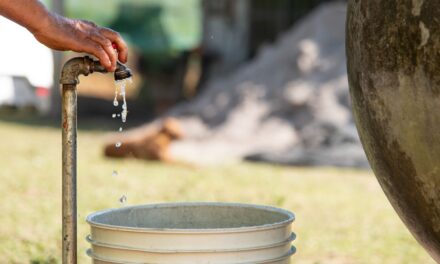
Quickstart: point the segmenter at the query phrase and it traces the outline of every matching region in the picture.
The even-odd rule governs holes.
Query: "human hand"
[[[51,14],[42,26],[35,30],[31,31],[37,40],[50,48],[61,51],[70,50],[78,52],[83,52],[91,54],[97,57],[105,68],[110,72],[115,71],[116,67],[116,63],[118,59],[123,63],[127,62],[128,51],[126,43],[118,33],[110,29],[98,26],[92,22],[83,20],[70,19],[55,14]]]

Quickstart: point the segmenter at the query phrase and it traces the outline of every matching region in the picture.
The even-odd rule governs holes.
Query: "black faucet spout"
[[[117,66],[115,71],[114,74],[115,81],[117,81],[130,78],[131,76],[132,78],[132,74],[130,69],[124,65],[118,62],[117,61]]]

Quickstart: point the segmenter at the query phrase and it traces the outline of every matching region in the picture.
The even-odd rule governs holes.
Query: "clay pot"
[[[387,196],[399,215],[413,234],[438,263],[440,260],[440,18],[440,2],[436,0],[350,0],[348,6],[347,29],[347,52],[350,89],[355,117],[362,142],[373,170]]]

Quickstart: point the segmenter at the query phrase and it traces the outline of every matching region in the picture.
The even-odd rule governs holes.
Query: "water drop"
[[[114,177],[118,176],[118,173],[115,169],[112,173],[113,178]]]
[[[116,114],[112,114],[112,118],[116,118],[117,115]]]
[[[125,204],[127,200],[127,197],[124,195],[119,198],[119,202],[122,204]]]
[[[121,142],[117,142],[115,145],[116,148],[120,148],[122,145],[122,143]]]
[[[121,115],[122,114],[117,114],[117,117],[120,117]]]
[[[125,123],[127,118],[127,116],[128,112],[125,108],[122,113],[121,118],[122,122]]]
[[[121,126],[119,129],[119,132],[122,132],[123,130],[123,128]]]
[[[117,99],[118,95],[118,86],[116,86],[115,89],[115,94],[113,102],[113,104],[116,108],[119,104]]]

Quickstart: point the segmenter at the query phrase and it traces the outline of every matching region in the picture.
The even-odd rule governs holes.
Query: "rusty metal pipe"
[[[77,102],[76,85],[70,84],[64,84],[62,91],[62,167],[62,248],[63,254],[62,259],[62,263],[69,264],[76,264],[77,254],[77,198],[76,178],[77,172],[76,168],[77,158],[77,147],[76,143],[77,133]]]
[[[107,73],[106,69],[98,62],[86,56],[74,58],[65,63],[62,72],[60,82],[62,86],[62,264],[77,264],[77,168],[77,94],[76,87],[79,82],[79,75],[86,75],[96,72]],[[131,71],[119,62],[115,74],[115,80],[120,80],[131,77]]]

